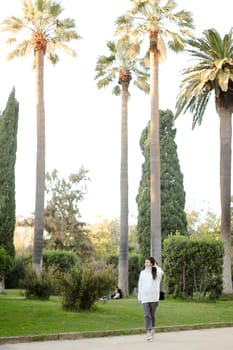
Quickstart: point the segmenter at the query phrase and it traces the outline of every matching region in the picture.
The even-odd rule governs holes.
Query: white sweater
[[[154,280],[152,275],[151,268],[143,270],[140,273],[138,284],[138,300],[142,303],[155,302],[159,301],[160,289],[160,283],[163,275],[163,271],[159,266],[155,266],[157,267],[157,276],[155,280]]]

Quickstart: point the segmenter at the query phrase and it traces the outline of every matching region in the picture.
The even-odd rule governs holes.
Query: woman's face
[[[145,262],[145,267],[150,268],[148,267],[152,267],[152,264],[150,260],[146,259]]]

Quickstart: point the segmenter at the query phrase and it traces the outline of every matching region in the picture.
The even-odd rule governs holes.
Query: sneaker
[[[149,331],[148,333],[147,331],[146,340],[149,341],[153,338],[153,335],[151,331]]]

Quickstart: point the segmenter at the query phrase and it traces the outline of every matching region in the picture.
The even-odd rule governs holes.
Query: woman
[[[122,297],[122,290],[118,287],[116,287],[114,292],[115,293],[111,294],[111,299],[121,299]]]
[[[138,302],[143,304],[144,316],[145,327],[147,332],[146,339],[151,340],[154,334],[155,320],[155,315],[156,309],[158,305],[160,292],[160,285],[163,274],[163,270],[159,267],[156,261],[153,257],[148,257],[145,261],[145,268],[142,272],[141,270],[138,283]]]

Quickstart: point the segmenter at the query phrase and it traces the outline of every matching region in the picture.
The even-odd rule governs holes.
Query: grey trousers
[[[155,325],[155,315],[156,309],[158,305],[158,302],[150,302],[148,303],[143,303],[144,317],[145,329],[147,330],[151,330]]]

